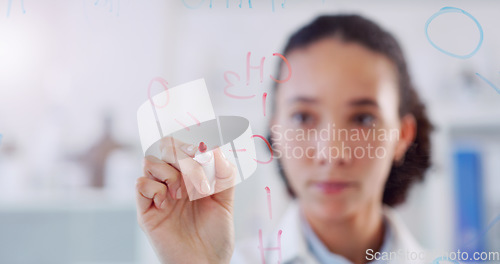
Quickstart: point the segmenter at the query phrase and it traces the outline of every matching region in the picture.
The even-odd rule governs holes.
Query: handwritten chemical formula
[[[425,34],[428,41],[431,45],[439,51],[449,56],[460,59],[468,59],[475,55],[480,49],[483,43],[484,34],[483,29],[481,25],[477,19],[471,14],[464,10],[456,7],[444,7],[434,14],[426,21],[425,26]],[[470,52],[466,54],[459,54],[451,52],[441,47],[434,43],[429,35],[429,27],[432,21],[438,17],[444,14],[448,14],[449,13],[456,13],[464,15],[473,21],[477,28],[479,32],[479,37],[478,42],[475,48]],[[496,92],[500,94],[500,89],[484,76],[477,72],[474,74],[477,76],[487,84],[493,88]]]
[[[205,0],[181,0],[183,4],[186,8],[193,9],[198,9],[204,6],[205,2]],[[280,7],[284,10],[288,2],[285,0],[281,0],[277,1],[275,0],[271,0],[266,3],[267,5],[268,3],[271,7],[272,12],[276,12],[276,6]],[[234,4],[232,3],[230,4],[230,2],[235,2],[233,1],[235,0],[229,1],[231,0],[226,0],[225,3],[225,7],[228,8]],[[211,10],[215,5],[214,4],[214,0],[209,0],[208,6]],[[253,9],[252,0],[248,0],[248,8]],[[243,8],[243,0],[239,0],[238,8]],[[325,4],[325,0],[321,0],[321,3]]]
[[[225,71],[224,74],[224,79],[227,85],[224,87],[224,91],[225,95],[231,98],[236,99],[250,99],[254,98],[257,94],[241,95],[236,94],[233,90],[237,90],[238,87],[241,87],[241,78],[239,74],[233,71]],[[258,66],[251,66],[251,52],[248,52],[246,59],[246,81],[245,85],[248,86],[250,85],[250,76],[251,70],[259,70],[260,83],[262,83],[264,78],[264,66],[266,57],[262,57]],[[269,75],[270,79],[279,84],[284,83],[290,80],[292,76],[292,70],[291,66],[288,61],[284,56],[279,53],[273,53],[273,57],[276,56],[282,59],[286,66],[288,70],[288,74],[285,79],[279,80],[275,79],[272,74]],[[262,95],[262,102],[263,116],[266,116],[266,106],[267,94],[265,91]]]

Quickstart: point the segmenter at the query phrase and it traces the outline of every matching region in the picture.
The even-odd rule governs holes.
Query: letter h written
[[[276,247],[272,247],[264,248],[263,242],[262,231],[263,230],[259,229],[259,244],[258,248],[260,252],[261,256],[262,264],[266,264],[265,255],[265,251],[278,251],[278,262],[276,263],[280,264],[282,260],[281,241],[282,230],[280,230],[278,231],[277,240],[277,245]]]

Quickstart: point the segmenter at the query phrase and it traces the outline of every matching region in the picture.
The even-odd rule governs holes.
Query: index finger
[[[193,157],[198,147],[184,142],[183,142],[172,137],[165,137],[160,140],[161,160],[162,160],[170,164],[180,171],[181,170],[178,161],[185,158],[189,157]]]

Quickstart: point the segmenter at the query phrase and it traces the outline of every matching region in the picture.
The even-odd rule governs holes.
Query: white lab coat
[[[282,264],[320,264],[308,248],[307,242],[302,228],[299,207],[297,203],[292,202],[280,222],[275,231],[270,234],[263,234],[263,242],[264,248],[274,248],[278,246],[277,241],[278,230],[282,230],[281,243]],[[422,255],[426,253],[418,244],[402,221],[390,207],[384,207],[384,216],[389,226],[390,232],[390,236],[389,241],[384,241],[384,246],[388,252],[396,252],[403,255],[409,253],[415,256],[414,252]],[[257,236],[255,239],[237,242],[231,263],[234,264],[264,264],[262,260],[261,252],[258,248],[259,244],[259,240]],[[387,261],[381,260],[378,261],[374,260],[368,263],[393,263],[402,264],[431,263],[427,261],[412,260],[411,256],[408,258],[401,255],[395,259],[394,257],[396,253],[394,253],[392,260]],[[279,255],[279,250],[265,250],[265,263],[272,264],[278,263]]]

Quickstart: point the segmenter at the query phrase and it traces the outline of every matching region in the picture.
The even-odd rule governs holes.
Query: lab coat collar
[[[297,202],[292,201],[276,229],[268,238],[266,243],[268,247],[277,247],[277,233],[282,229],[281,244],[282,264],[301,263],[318,263],[315,258],[308,249],[307,242],[301,224],[300,208]],[[384,206],[383,211],[384,217],[389,227],[391,233],[389,241],[383,241],[386,245],[385,250],[393,251],[404,250],[414,251],[418,252],[423,251],[394,210],[388,206]],[[279,259],[279,251],[268,251],[266,254],[269,259]]]
[[[393,208],[388,206],[384,205],[383,211],[385,219],[390,227],[392,233],[390,241],[389,250],[394,251],[401,249],[418,252],[423,252],[424,250],[415,239],[403,221]]]
[[[282,236],[282,263],[286,264],[291,263],[298,261],[305,263],[314,263],[310,261],[316,262],[314,258],[308,250],[307,241],[301,225],[301,219],[300,210],[299,206],[297,202],[291,202],[288,209],[282,219],[282,222],[279,227],[283,231]]]

